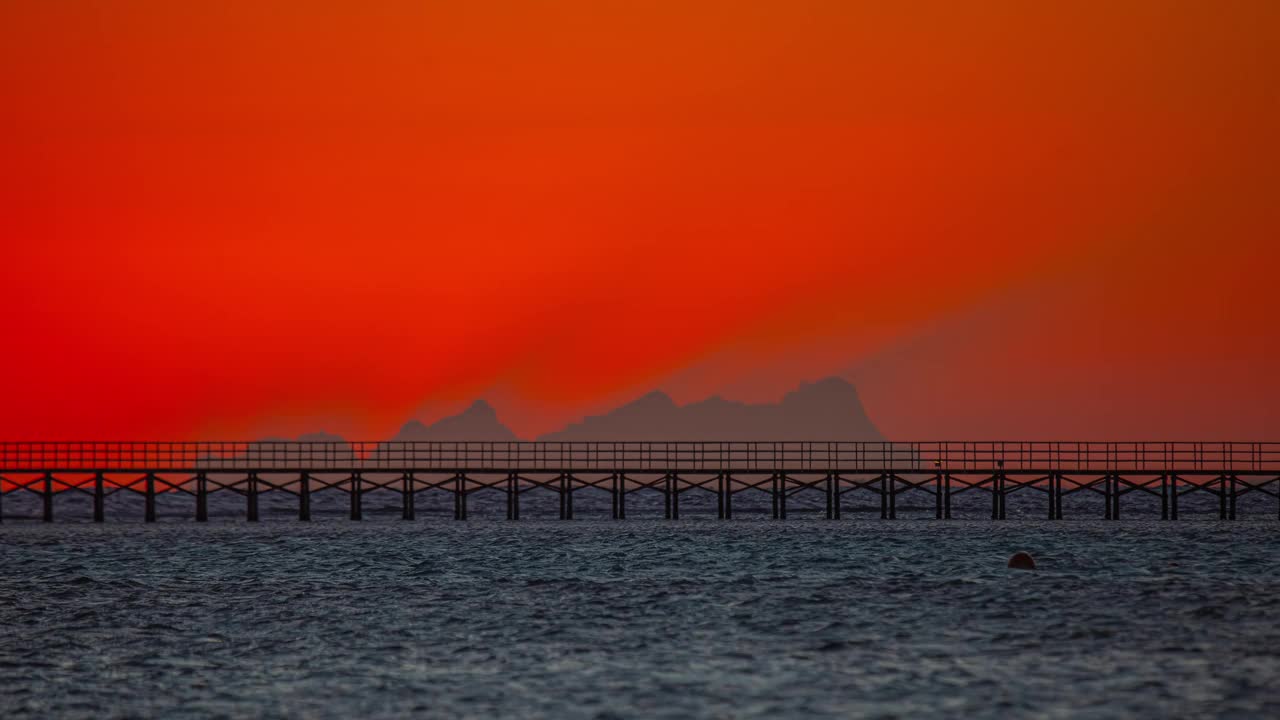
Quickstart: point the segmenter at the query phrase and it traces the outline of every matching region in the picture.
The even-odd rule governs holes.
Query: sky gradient
[[[326,430],[354,438],[387,438],[409,417],[430,421],[485,396],[520,436],[531,437],[660,387],[684,403],[715,394],[758,403],[827,374],[853,379],[884,434],[903,439],[1276,439],[1280,434],[1276,271],[1280,270],[1280,3],[1268,2],[574,2],[77,1],[0,1],[0,313],[0,437],[7,439],[181,439],[257,437]]]

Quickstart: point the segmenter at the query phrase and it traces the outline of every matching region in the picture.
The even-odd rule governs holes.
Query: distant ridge
[[[603,415],[588,417],[563,429],[538,437],[542,441],[683,440],[754,440],[883,441],[884,437],[868,417],[854,386],[846,381],[835,377],[801,385],[776,404],[752,404],[727,400],[717,397],[681,406],[664,393],[655,391]]]
[[[660,390],[652,392],[602,415],[590,416],[563,429],[537,437],[538,441],[659,441],[666,440],[713,441],[736,440],[746,441],[797,440],[832,441],[884,441],[884,437],[868,416],[853,385],[842,379],[834,377],[802,384],[777,403],[751,404],[714,397],[681,406]],[[517,436],[499,420],[496,410],[484,400],[477,400],[462,413],[441,419],[428,425],[414,419],[404,424],[391,441],[517,441]],[[313,433],[300,436],[297,441],[344,442],[342,437],[325,433]]]
[[[499,421],[495,409],[483,400],[476,400],[471,406],[460,414],[444,418],[430,425],[414,420],[408,421],[391,441],[514,441],[518,439],[514,433]]]

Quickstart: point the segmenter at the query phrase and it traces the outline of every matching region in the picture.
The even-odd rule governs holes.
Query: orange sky
[[[18,439],[255,437],[328,429],[351,437],[384,438],[411,416],[429,420],[484,395],[520,435],[531,436],[660,386],[684,402],[716,393],[751,401],[773,399],[800,381],[837,373],[857,381],[873,417],[894,437],[1275,438],[1280,435],[1276,281],[1280,232],[1280,4],[1272,2],[866,3],[851,2],[562,2],[86,1],[6,0],[0,4],[0,437]]]

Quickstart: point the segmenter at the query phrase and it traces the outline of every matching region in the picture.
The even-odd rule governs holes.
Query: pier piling
[[[1006,499],[1007,495],[1006,488],[1006,483],[1007,477],[1004,470],[1004,460],[997,460],[997,466],[998,470],[997,475],[997,519],[1002,520],[1006,519]]]
[[[246,483],[247,521],[256,523],[259,519],[258,492],[258,477],[256,473],[249,473]]]
[[[465,483],[464,476],[460,473],[455,473],[453,494],[454,504],[454,521],[462,521],[466,519],[465,494]],[[563,518],[563,496],[561,496],[562,516]]]
[[[208,499],[207,476],[203,473],[198,473],[196,477],[196,516],[195,518],[197,522],[207,522],[208,516],[207,497]]]
[[[310,475],[306,472],[302,472],[299,477],[299,521],[311,521],[311,506]]]
[[[145,491],[144,522],[151,523],[156,521],[156,515],[155,482],[156,478],[154,474],[148,473],[145,478]]]
[[[105,477],[100,471],[94,475],[93,500],[93,520],[96,524],[104,522]]]
[[[934,490],[935,498],[935,519],[943,519],[944,515],[943,500],[943,478],[941,473],[938,469],[939,463],[935,462]]]
[[[54,497],[53,484],[53,476],[49,473],[45,473],[43,477],[42,508],[42,518],[44,522],[49,523],[53,521],[53,501]]]
[[[415,495],[415,481],[413,473],[404,473],[402,476],[402,519],[408,521],[412,521],[416,519]]]
[[[354,473],[349,478],[349,499],[350,507],[349,516],[351,521],[358,521],[362,520],[362,475],[359,473]]]

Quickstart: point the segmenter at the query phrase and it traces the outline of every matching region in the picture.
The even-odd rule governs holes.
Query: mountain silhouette
[[[542,441],[689,440],[725,441],[802,440],[829,441],[881,441],[885,439],[867,415],[853,385],[835,377],[801,385],[776,404],[752,404],[727,400],[717,397],[681,406],[664,393],[655,391],[603,415],[588,417],[561,430],[538,437]]]
[[[654,391],[603,415],[589,416],[563,429],[540,436],[539,441],[669,441],[692,440],[717,441],[881,441],[885,439],[868,416],[853,385],[842,379],[833,377],[805,384],[786,394],[779,403],[751,404],[715,397],[681,406],[663,392]],[[428,425],[414,419],[404,424],[391,441],[518,441],[514,432],[501,423],[493,406],[479,399],[462,413],[444,418]],[[300,436],[297,441],[344,442],[342,437],[321,432]]]
[[[391,441],[514,441],[518,439],[514,433],[499,421],[495,409],[483,400],[476,400],[470,407],[460,414],[444,418],[430,425],[426,425],[416,420],[408,421]]]

